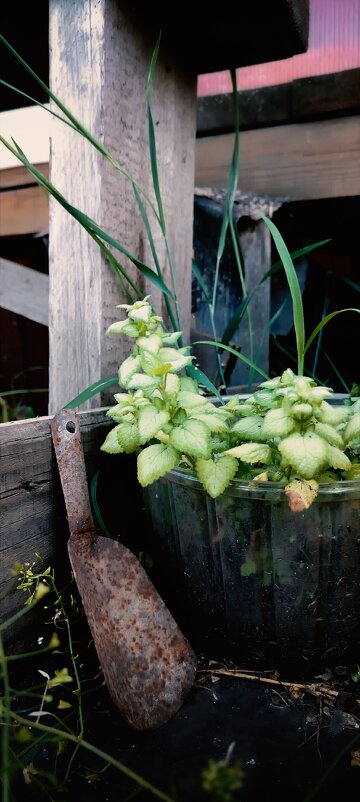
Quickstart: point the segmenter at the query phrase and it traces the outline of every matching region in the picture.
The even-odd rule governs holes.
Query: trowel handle
[[[67,513],[70,534],[72,538],[79,534],[87,533],[91,536],[96,533],[91,510],[85,464],[78,416],[73,410],[63,409],[55,414],[51,422],[51,431]]]

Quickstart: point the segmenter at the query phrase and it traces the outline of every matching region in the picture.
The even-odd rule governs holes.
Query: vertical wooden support
[[[246,228],[241,228],[241,221],[238,235],[248,294],[251,294],[253,289],[260,281],[264,274],[271,267],[271,236],[268,228],[262,220],[257,222],[251,221],[247,222]],[[270,280],[267,280],[257,288],[253,300],[248,307],[251,317],[252,340],[253,344],[252,358],[255,363],[266,372],[268,371],[269,351],[270,288]],[[251,338],[248,319],[246,314],[235,337],[241,346],[241,351],[246,357],[251,357]],[[234,384],[247,384],[249,375],[249,367],[244,363],[238,360],[233,379]],[[260,374],[254,373],[253,382],[257,383],[262,380]]]
[[[112,0],[50,0],[50,80],[52,90],[119,161],[151,196],[152,188],[147,131],[145,89],[151,57],[158,33],[129,17],[125,2]],[[79,392],[98,379],[116,375],[119,362],[129,350],[129,344],[105,335],[106,329],[119,315],[116,305],[126,300],[118,282],[96,244],[57,202],[50,199],[50,414],[65,404]],[[161,47],[154,81],[153,108],[162,195],[175,271],[185,341],[189,342],[191,301],[191,267],[196,107],[196,75],[188,75],[169,58],[161,55]],[[55,119],[51,139],[51,180],[72,204],[84,211],[139,258],[154,268],[143,223],[138,211],[131,184],[86,142],[68,127]],[[152,302],[160,314],[164,314],[161,293],[143,280],[139,273],[133,274],[142,290],[151,293]],[[166,283],[170,283],[162,237],[150,212]],[[86,403],[87,408],[99,406],[99,396]],[[111,394],[102,396],[101,403],[112,402]],[[120,261],[128,268],[125,259],[117,252]]]

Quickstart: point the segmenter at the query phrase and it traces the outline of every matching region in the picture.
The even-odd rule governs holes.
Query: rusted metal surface
[[[193,684],[196,671],[196,656],[144,570],[134,555],[120,543],[98,535],[93,522],[88,491],[80,432],[76,413],[62,409],[52,420],[52,435],[67,510],[70,534],[68,550],[72,567],[109,692],[112,699],[130,725],[139,730],[153,729],[162,725],[178,711]]]

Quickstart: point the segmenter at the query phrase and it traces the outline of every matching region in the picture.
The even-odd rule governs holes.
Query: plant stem
[[[72,734],[53,727],[38,723],[32,721],[9,710],[9,717],[14,720],[27,727],[32,727],[41,731],[76,744],[94,754],[98,757],[116,768],[142,787],[164,802],[175,802],[175,800],[164,793],[130,769],[122,763],[89,742]],[[8,802],[8,800],[3,801]]]
[[[11,699],[9,679],[6,657],[2,638],[0,633],[0,660],[1,674],[3,685],[3,700],[1,704],[2,720],[2,732],[1,739],[3,762],[3,776],[2,780],[3,794],[3,802],[9,802],[10,796],[9,758],[9,733],[11,709]]]

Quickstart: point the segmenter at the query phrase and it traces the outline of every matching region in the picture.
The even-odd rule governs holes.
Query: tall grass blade
[[[89,233],[96,235],[122,253],[134,264],[136,268],[148,278],[153,283],[160,288],[161,292],[172,298],[172,294],[161,278],[156,273],[134,256],[115,239],[97,225],[92,219],[68,202],[54,186],[35,166],[30,163],[21,150],[16,144],[16,148],[12,147],[0,134],[0,140],[27,168],[31,174],[35,177],[39,184],[51,194],[85,229]],[[126,271],[122,268],[122,273],[131,286],[133,286],[133,282]]]
[[[208,304],[210,303],[210,299],[209,297],[207,288],[204,280],[200,270],[195,260],[192,260],[192,272],[198,283],[203,293],[205,299]]]
[[[330,320],[341,313],[353,311],[353,312],[360,313],[360,309],[354,308],[346,308],[334,311],[325,317],[316,327],[313,331],[306,343],[304,350],[304,355],[310,346],[317,335]]]
[[[148,131],[150,158],[153,186],[157,203],[160,226],[165,235],[166,228],[161,195],[159,179],[157,162],[156,145],[155,132],[151,108],[151,103],[153,84],[154,74],[158,56],[160,44],[161,33],[158,38],[152,55],[147,82],[146,95],[148,122]]]
[[[278,229],[272,221],[264,215],[261,215],[271,233],[277,249],[286,274],[292,300],[293,310],[293,317],[297,348],[298,376],[303,375],[304,361],[305,330],[303,305],[300,287],[296,272],[288,249]]]
[[[146,97],[150,162],[153,186],[157,204],[157,217],[164,239],[170,271],[172,290],[172,296],[174,301],[176,322],[174,321],[174,329],[181,330],[180,312],[178,303],[174,267],[166,230],[166,225],[161,194],[158,170],[155,130],[151,107],[152,92],[154,76],[160,45],[161,33],[160,33],[153,51],[147,80]]]
[[[72,113],[31,68],[27,63],[5,38],[0,32],[0,41],[10,52],[33,79],[65,115],[68,119],[70,125],[92,145],[99,152],[111,163],[113,167],[117,170],[133,184],[144,197],[160,223],[156,208],[149,197],[141,187],[127,171],[86,128]],[[36,101],[35,102],[51,113],[55,113]],[[16,92],[20,91],[13,87]]]
[[[227,345],[231,340],[233,336],[237,330],[245,314],[252,296],[253,295],[248,295],[243,299],[230,320],[225,330],[221,339],[221,343]]]
[[[214,314],[218,288],[219,270],[225,247],[227,230],[228,230],[230,217],[232,218],[233,208],[233,201],[237,186],[238,176],[239,146],[239,114],[237,93],[236,84],[236,74],[235,70],[230,70],[233,88],[233,97],[235,121],[235,131],[233,151],[229,172],[226,200],[219,240],[217,252],[214,282],[212,300],[212,309]]]
[[[162,277],[162,273],[156,249],[148,216],[140,195],[136,187],[134,187],[134,193],[145,228],[148,240],[154,261],[158,276]],[[168,297],[165,295],[165,302],[169,318],[174,332],[177,330],[173,311]]]
[[[220,400],[222,400],[221,396],[218,390],[212,382],[208,378],[204,372],[197,367],[193,365],[186,366],[186,373],[189,377],[194,379],[201,385],[202,385],[218,398]]]
[[[64,408],[74,409],[88,400],[102,392],[106,389],[115,385],[118,385],[118,378],[114,377],[110,378],[99,380],[89,386],[83,391],[66,404],[65,403]]]
[[[213,346],[219,348],[219,346],[223,349],[236,356],[242,361],[250,367],[254,372],[258,373],[262,376],[267,380],[269,379],[269,376],[260,368],[253,362],[235,349],[227,345],[213,341],[208,340],[206,341],[197,341],[193,344],[201,344]]]
[[[294,251],[290,252],[290,256],[293,261],[309,253],[318,248],[331,241],[331,238],[329,238],[303,247]],[[259,284],[263,283],[265,281],[279,271],[283,266],[281,259],[278,259],[271,267],[263,276]]]

